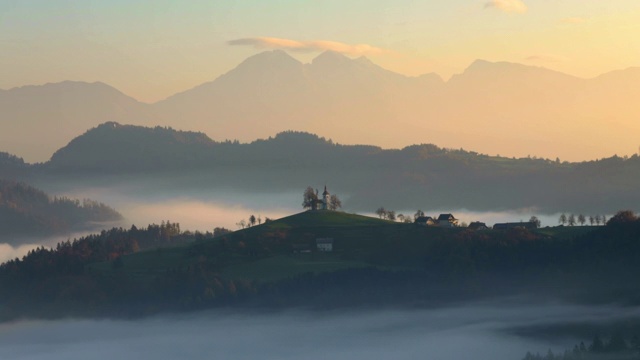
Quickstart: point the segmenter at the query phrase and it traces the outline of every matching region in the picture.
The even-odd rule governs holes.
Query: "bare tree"
[[[262,219],[260,215],[259,215],[257,219],[259,226],[262,222]]]
[[[396,215],[395,211],[392,210],[388,210],[386,215],[387,219],[393,221],[397,220],[396,219]]]
[[[387,212],[384,207],[379,207],[375,212],[379,217],[380,218],[386,218],[386,214]]]
[[[593,216],[589,216],[589,220],[588,218],[590,225],[591,226],[593,226],[595,222],[595,218]]]
[[[425,216],[425,213],[421,210],[417,210],[417,211],[414,215],[414,220],[419,219],[417,218],[421,217]]]
[[[246,221],[243,219],[241,220],[237,223],[236,224],[239,228],[244,229],[247,225]]]
[[[576,219],[574,214],[571,214],[568,218],[568,225],[571,226],[575,226],[576,222]]]
[[[398,218],[399,222],[404,222],[405,220],[405,216],[401,213],[397,215],[397,220]]]
[[[567,223],[567,218],[566,214],[562,213],[559,218],[559,222],[562,226],[563,225]]]
[[[334,194],[330,196],[329,204],[329,209],[334,211],[340,209],[338,208],[342,208],[342,204],[340,199],[339,199],[337,195]]]
[[[584,215],[583,214],[579,214],[578,217],[578,222],[582,225],[580,226],[584,226],[584,225],[586,221],[586,219]]]
[[[255,225],[257,221],[256,217],[252,214],[249,218],[249,223],[252,227],[253,226]]]
[[[601,220],[602,220],[600,215],[596,215],[595,218],[596,225],[600,226],[599,225],[601,224]]]

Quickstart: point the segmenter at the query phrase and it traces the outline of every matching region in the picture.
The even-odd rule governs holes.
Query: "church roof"
[[[322,193],[323,196],[328,195],[329,195],[329,191],[328,193],[327,188],[325,184],[323,195]]]

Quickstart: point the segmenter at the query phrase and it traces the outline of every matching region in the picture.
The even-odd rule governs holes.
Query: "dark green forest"
[[[272,138],[246,143],[234,141],[214,141],[201,133],[181,131],[161,127],[149,128],[111,123],[105,123],[76,138],[55,153],[47,163],[29,165],[7,154],[0,157],[0,174],[37,183],[55,182],[75,186],[90,186],[95,183],[117,186],[119,181],[148,183],[152,177],[157,191],[193,189],[232,188],[238,191],[257,192],[291,191],[320,178],[340,189],[341,193],[349,195],[348,208],[361,211],[374,209],[382,204],[389,208],[420,208],[428,204],[431,208],[452,209],[463,208],[476,211],[535,208],[544,213],[577,212],[612,213],[621,208],[629,208],[640,201],[640,156],[613,157],[577,163],[531,157],[517,159],[487,155],[461,149],[446,149],[430,144],[413,145],[400,149],[387,149],[363,145],[341,145],[312,134],[291,131],[278,134]]]
[[[528,352],[522,360],[635,360],[640,359],[640,338],[637,334],[625,337],[621,332],[617,331],[611,335],[609,339],[603,339],[600,335],[596,334],[591,341],[586,343],[583,341],[573,347],[573,349],[568,349],[563,352],[554,353],[553,351],[549,350],[543,355],[537,352],[536,353]]]
[[[307,212],[231,233],[224,231],[218,235],[185,232],[170,222],[145,228],[115,229],[61,244],[52,250],[40,248],[0,266],[0,306],[3,320],[17,317],[108,316],[142,316],[163,311],[188,311],[222,306],[270,308],[306,307],[310,308],[417,307],[501,296],[522,295],[581,303],[616,303],[634,305],[640,304],[640,287],[635,277],[640,271],[640,222],[632,212],[622,212],[611,218],[606,226],[594,227],[594,231],[570,233],[560,228],[547,228],[531,231],[524,229],[471,231],[467,229],[439,229],[391,222],[335,212]],[[296,255],[293,250],[329,234],[337,238],[333,253],[312,252]]]
[[[0,240],[11,243],[21,237],[63,234],[73,230],[89,228],[96,222],[107,222],[121,220],[121,215],[113,209],[104,204],[88,199],[79,200],[62,197],[51,197],[44,192],[25,183],[0,179]]]

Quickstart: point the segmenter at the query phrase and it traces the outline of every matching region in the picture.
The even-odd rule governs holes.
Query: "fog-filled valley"
[[[549,349],[559,353],[582,341],[588,343],[595,334],[562,333],[558,335],[548,331],[524,331],[528,329],[542,326],[549,328],[578,323],[589,324],[595,328],[605,328],[620,322],[639,322],[640,314],[637,308],[624,308],[613,306],[600,306],[590,307],[548,303],[534,304],[524,299],[495,299],[491,302],[481,303],[453,304],[435,309],[393,310],[361,310],[353,312],[332,311],[321,313],[309,312],[303,309],[270,313],[226,311],[210,311],[188,314],[161,316],[133,321],[99,320],[20,321],[0,325],[0,357],[7,360],[88,358],[97,359],[129,358],[163,360],[180,358],[275,359],[422,359],[445,360],[454,359],[521,360],[528,351],[545,355]]]
[[[342,1],[37,1],[0,1],[0,360],[148,359],[315,360],[640,360],[640,101],[640,4],[637,0]]]

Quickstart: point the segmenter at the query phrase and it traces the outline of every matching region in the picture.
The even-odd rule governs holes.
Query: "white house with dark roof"
[[[458,225],[458,219],[457,219],[451,214],[440,214],[437,220],[438,222],[438,226],[443,227],[457,227]]]
[[[434,226],[438,225],[438,221],[429,216],[421,216],[415,219],[415,224],[423,226]]]
[[[316,243],[318,251],[323,252],[332,252],[333,250],[333,245],[334,241],[333,238],[316,238]]]

